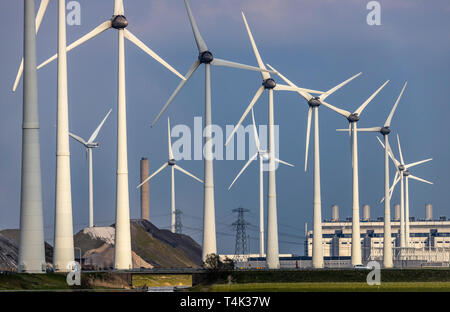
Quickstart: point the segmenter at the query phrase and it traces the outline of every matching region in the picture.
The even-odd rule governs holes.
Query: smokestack
[[[427,204],[425,205],[426,213],[426,220],[429,221],[433,220],[433,211],[432,204]]]
[[[394,221],[400,221],[401,209],[400,205],[398,204],[397,203],[394,207]]]
[[[335,222],[339,221],[339,206],[337,205],[333,205],[332,208],[332,214],[331,221]]]
[[[370,205],[364,205],[363,208],[363,219],[361,220],[366,221],[370,221]]]
[[[140,196],[141,202],[141,219],[147,220],[150,221],[149,212],[149,182],[147,182],[140,188],[141,192]],[[140,168],[141,184],[149,175],[149,163],[148,158],[144,157],[142,157],[140,161]]]

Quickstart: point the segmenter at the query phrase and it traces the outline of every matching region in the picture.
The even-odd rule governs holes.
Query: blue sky
[[[447,138],[450,109],[447,103],[450,61],[450,4],[446,1],[381,1],[381,26],[369,26],[366,22],[366,0],[275,1],[241,0],[200,1],[190,0],[191,7],[210,50],[218,57],[253,65],[257,65],[239,11],[244,11],[264,61],[272,65],[298,85],[325,91],[360,71],[364,74],[329,98],[327,102],[348,110],[354,110],[387,79],[392,80],[364,111],[359,126],[377,126],[384,122],[405,80],[408,85],[393,121],[391,140],[399,133],[406,163],[432,157],[432,162],[411,170],[413,174],[435,182],[433,186],[410,182],[411,216],[423,217],[425,203],[433,203],[435,215],[449,215],[449,173],[450,144]],[[94,196],[95,224],[103,225],[113,224],[115,211],[117,34],[114,30],[109,30],[68,54],[70,130],[87,138],[109,109],[114,110],[99,136],[100,148],[94,151]],[[170,116],[172,125],[181,124],[193,126],[194,116],[203,116],[203,72],[201,68],[178,96],[155,128],[149,125],[180,80],[128,41],[126,45],[129,180],[131,218],[139,217],[139,192],[135,190],[139,177],[139,158],[149,156],[151,172],[155,170],[167,159],[167,134],[166,118]],[[14,95],[11,90],[22,53],[23,23],[23,1],[1,1],[0,8],[5,13],[0,23],[0,33],[3,41],[0,82],[0,158],[0,228],[17,228],[19,223],[22,82]],[[295,168],[280,167],[277,172],[278,214],[280,237],[280,252],[303,254],[304,223],[312,221],[312,162],[306,174],[303,170],[307,104],[295,93],[280,93],[275,96],[275,122],[280,125],[280,158],[296,164]],[[125,9],[131,31],[179,71],[184,74],[198,55],[183,2],[134,0],[125,2]],[[332,204],[340,205],[342,218],[351,215],[351,164],[347,135],[334,131],[347,125],[347,120],[324,107],[320,107],[320,125],[323,218],[329,218]],[[237,218],[230,211],[241,205],[249,209],[250,236],[257,238],[258,214],[257,163],[253,164],[230,191],[226,189],[245,162],[241,161],[216,161],[214,169],[218,251],[222,253],[234,253],[234,232],[230,224]],[[44,213],[47,240],[52,241],[54,204],[56,97],[56,62],[38,71]],[[213,122],[221,126],[236,123],[262,80],[258,73],[222,68],[212,68]],[[383,207],[379,202],[383,192],[383,152],[373,134],[360,134],[359,139],[361,205],[371,204],[373,217],[382,215]],[[176,206],[186,214],[182,218],[186,233],[201,243],[203,189],[201,185],[180,174],[176,178]],[[74,227],[76,231],[87,225],[88,218],[87,163],[84,150],[77,142],[71,141],[72,188]],[[81,0],[81,26],[67,26],[68,42],[72,42],[111,16],[113,9],[113,0]],[[168,171],[151,180],[151,221],[162,228],[169,225],[170,175]],[[57,1],[51,1],[37,39],[38,63],[56,52]],[[257,124],[267,121],[267,97],[263,96],[255,107]],[[203,177],[203,161],[180,161],[183,168]],[[251,251],[257,251],[258,241],[251,239]],[[392,203],[400,201],[396,192]]]

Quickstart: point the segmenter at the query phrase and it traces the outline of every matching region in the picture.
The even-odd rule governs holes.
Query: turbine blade
[[[201,35],[196,22],[193,16],[189,5],[187,0],[184,0],[187,12],[190,22],[193,32],[194,36],[198,49],[200,53],[204,52],[208,50],[207,46]]]
[[[400,162],[395,158],[393,153],[390,147],[390,146],[389,142],[387,147],[388,151],[388,154],[390,158],[393,162],[396,167],[398,167],[400,164]],[[385,149],[385,145],[377,135],[377,138],[379,142],[383,148],[384,149]]]
[[[396,185],[399,181],[400,179],[399,172],[400,171],[396,170],[396,173],[393,180],[393,184],[389,189],[388,194],[389,192],[389,197],[391,198]],[[381,204],[385,199],[385,197],[383,197],[380,202]]]
[[[403,166],[405,163],[403,157],[400,143],[399,136],[397,133],[397,140],[400,157],[401,163]]]
[[[397,99],[394,106],[391,111],[384,125],[386,127],[390,127],[391,122],[396,109],[398,105],[404,91],[407,85],[407,83],[406,81],[402,89],[400,94]]]
[[[269,72],[275,74],[275,72],[270,70],[264,69],[239,63],[234,62],[216,58],[215,57],[211,63],[211,65],[217,66],[221,66],[235,68],[249,70],[261,72]]]
[[[84,139],[74,134],[69,132],[69,135],[74,139],[84,145],[88,144],[87,143]]]
[[[312,107],[310,105],[308,110],[307,125],[306,141],[305,156],[305,165],[304,169],[306,173],[307,170],[307,166],[309,151],[310,132],[311,128],[312,111]]]
[[[322,101],[321,100],[321,104],[330,109],[345,117],[346,118],[352,114],[346,110],[340,109],[326,102]]]
[[[263,62],[257,47],[250,29],[248,24],[244,13],[242,12],[241,12],[247,31],[249,38],[251,42],[252,47],[260,69],[266,69],[264,62]],[[270,78],[270,74],[266,72],[261,72],[261,73],[263,80],[269,79]]]
[[[275,161],[280,163],[291,167],[295,167],[294,165],[284,161],[277,158],[274,159]]]
[[[169,70],[180,78],[184,80],[186,80],[184,76],[182,75],[169,64],[165,61],[158,55],[133,34],[125,28],[124,33],[125,38],[126,38],[137,46],[154,59],[164,66]]]
[[[88,143],[92,143],[96,138],[98,136],[99,132],[101,129],[103,125],[109,116],[112,110],[113,109],[110,109],[107,114],[97,128],[92,134],[88,141]]]
[[[174,168],[187,175],[195,179],[201,183],[203,183],[203,180],[200,179],[194,175],[177,165],[174,165]]]
[[[416,162],[406,165],[405,166],[406,169],[413,167],[420,164],[428,162],[432,160],[432,158],[430,158],[428,159]]]
[[[300,91],[305,92],[305,89],[300,88],[286,85],[280,84],[276,84],[274,90],[279,91],[290,91],[297,92],[299,93]]]
[[[358,128],[357,131],[360,132],[380,132],[381,128],[382,127],[371,127],[369,128]]]
[[[124,15],[124,11],[123,0],[115,0],[114,3],[114,15]]]
[[[49,3],[49,0],[41,0],[40,6],[37,13],[35,23],[36,35],[38,32],[41,24],[46,11]],[[17,88],[20,81],[20,79],[23,73],[24,60],[22,56],[22,58],[21,63],[13,85],[13,90],[11,91],[15,92]]]
[[[256,102],[264,91],[264,86],[261,86],[257,91],[252,100],[247,108],[244,112],[237,124],[228,138],[225,144],[226,145],[227,145],[247,115]]]
[[[255,139],[255,143],[258,153],[260,150],[260,143],[259,139],[258,132],[255,121],[254,112],[253,106],[251,110],[252,114],[252,119],[254,134]]]
[[[430,185],[434,184],[434,183],[418,177],[413,175],[409,175],[408,178],[409,178],[422,182],[429,184],[432,184]]]
[[[148,177],[140,184],[136,187],[138,189],[139,188],[146,183],[160,172],[169,165],[168,164],[166,161],[161,167]]]
[[[192,75],[199,66],[201,62],[197,59],[193,64],[185,76],[185,80],[182,80],[179,84],[166,103],[153,122],[151,126],[153,127],[167,108],[171,103]]]
[[[349,83],[351,81],[356,78],[362,74],[362,72],[361,72],[357,74],[348,79],[340,84],[336,86],[319,96],[320,100],[325,100],[328,96],[332,94],[342,87]]]
[[[293,87],[297,87],[294,83],[284,76],[282,74],[269,64],[267,64],[271,69],[277,72],[277,75],[289,85]],[[301,90],[297,90],[298,93],[307,101],[314,97],[310,94],[308,93],[310,92],[305,90],[307,89],[303,89]]]
[[[36,28],[36,34],[37,34],[41,25],[42,21],[47,9],[49,2],[49,0],[41,0],[40,6],[37,13],[36,18],[35,26]]]
[[[398,183],[402,177],[399,173],[398,169],[396,172],[396,174],[394,178],[393,183],[389,190],[389,192],[390,196],[391,196],[395,188],[395,187]]]
[[[172,150],[171,135],[170,118],[168,118],[168,147],[169,155],[169,159],[174,159],[173,153]]]
[[[228,190],[232,189],[231,188],[243,172],[244,172],[251,162],[255,160],[258,155],[258,152],[254,154],[246,163],[237,175],[229,187]]]
[[[109,20],[94,28],[93,30],[77,40],[68,46],[66,51],[68,52],[100,34],[110,28],[111,28],[111,20]],[[56,54],[51,57],[42,63],[36,68],[39,69],[45,66],[55,60],[58,56],[58,54]]]
[[[387,83],[389,83],[389,80],[388,80],[379,88],[363,103],[354,113],[360,115],[365,108],[379,92],[384,88]]]

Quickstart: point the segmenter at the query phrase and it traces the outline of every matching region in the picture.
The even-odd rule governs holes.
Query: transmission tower
[[[175,233],[178,234],[182,234],[182,226],[183,226],[181,221],[181,217],[182,211],[177,209],[175,211]]]
[[[240,207],[231,211],[238,213],[237,221],[232,224],[236,231],[235,255],[234,258],[238,261],[242,261],[245,259],[244,255],[248,253],[247,242],[246,227],[251,223],[246,222],[244,217],[244,213],[250,210]]]

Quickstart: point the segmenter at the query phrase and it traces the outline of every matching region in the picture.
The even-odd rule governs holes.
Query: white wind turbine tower
[[[323,102],[326,98],[351,81],[362,74],[359,73],[317,97],[315,97],[305,91],[297,91],[307,102],[309,106],[308,113],[306,138],[305,161],[305,173],[307,169],[308,156],[311,121],[313,110],[315,119],[314,128],[314,186],[313,205],[314,217],[312,258],[313,268],[324,268],[322,237],[322,219],[321,196],[320,169],[319,132],[319,120],[318,109],[320,105],[328,106],[329,104]],[[284,76],[277,71],[277,74],[288,84],[293,87],[298,87]],[[269,67],[275,71],[277,70],[268,64]]]
[[[409,164],[405,164],[403,157],[401,148],[400,143],[399,137],[397,134],[397,140],[400,158],[400,161],[395,158],[393,153],[389,145],[387,146],[389,155],[391,159],[394,163],[397,169],[394,179],[393,184],[390,189],[388,195],[390,199],[393,191],[398,182],[400,181],[400,205],[401,209],[400,216],[400,247],[404,248],[409,246],[409,198],[408,179],[411,178],[418,181],[430,184],[434,184],[433,183],[415,176],[411,175],[408,169],[417,165],[428,162],[432,160],[432,158],[427,159]],[[385,146],[378,137],[377,137],[381,145],[385,148]],[[405,197],[405,192],[406,194],[406,200]]]
[[[215,58],[207,46],[199,31],[197,24],[193,16],[187,0],[184,0],[187,12],[193,32],[199,54],[198,59],[196,59],[187,73],[184,80],[177,87],[153,122],[152,127],[156,124],[160,117],[193,74],[201,64],[205,64],[205,116],[204,125],[205,129],[204,150],[204,192],[203,231],[202,260],[205,260],[208,254],[217,254],[215,220],[214,189],[213,167],[212,152],[212,134],[211,127],[212,123],[211,102],[211,80],[210,75],[211,65],[218,66],[223,66],[256,71],[268,71],[266,70],[221,59]]]
[[[175,227],[176,219],[175,196],[175,182],[174,171],[175,169],[185,174],[202,183],[204,182],[194,175],[177,165],[172,150],[170,121],[168,118],[168,155],[169,159],[158,169],[141,183],[136,187],[139,188],[142,186],[164,169],[169,165],[171,169],[171,232],[174,233],[176,232]]]
[[[391,131],[390,127],[391,125],[392,119],[403,93],[406,87],[407,83],[406,81],[388,117],[382,127],[362,128],[358,128],[358,132],[370,132],[381,133],[384,138],[384,146],[388,146],[388,149],[384,148],[385,172],[385,184],[384,197],[388,199],[384,203],[384,229],[383,252],[383,266],[386,268],[392,268],[393,266],[392,242],[391,229],[390,199],[389,188],[389,156],[388,156],[390,147],[388,137]]]
[[[65,48],[67,52],[95,37],[108,29],[113,28],[118,30],[118,91],[117,96],[118,100],[117,119],[117,163],[116,208],[115,255],[114,268],[124,270],[132,268],[129,208],[128,170],[127,153],[127,132],[126,109],[125,60],[124,39],[126,38],[179,77],[185,79],[184,77],[129,31],[125,29],[129,24],[124,14],[123,0],[114,0],[114,14],[112,18],[104,22],[82,37]],[[56,54],[37,67],[38,69],[58,58],[58,54]]]
[[[68,133],[69,124],[68,115],[68,93],[67,70],[66,41],[66,9],[65,0],[58,0],[58,53],[60,56],[58,60],[57,104],[57,131],[56,154],[56,174],[55,207],[54,240],[53,264],[56,271],[64,272],[72,269],[72,264],[74,260],[72,211],[70,162],[70,153]],[[38,11],[35,22],[36,32],[37,33],[48,5],[49,0],[43,0]],[[15,91],[17,87],[23,72],[23,58],[12,90]]]
[[[228,189],[230,190],[234,184],[250,164],[250,163],[258,158],[259,162],[259,219],[260,241],[260,257],[264,257],[264,202],[263,195],[264,197],[263,187],[264,183],[263,178],[263,161],[268,159],[268,152],[262,149],[259,139],[258,132],[255,121],[253,109],[252,107],[252,119],[254,134],[255,143],[257,150],[255,154],[249,159],[235,178],[231,184]],[[275,158],[275,161],[289,166],[293,167],[295,166],[291,164]]]
[[[353,113],[331,106],[326,106],[343,116],[349,121],[349,129],[339,129],[336,131],[348,131],[351,136],[351,143],[352,163],[353,171],[352,176],[353,192],[352,222],[352,251],[351,255],[352,259],[352,265],[354,266],[362,263],[360,229],[359,192],[358,169],[358,158],[357,123],[360,119],[360,115],[365,108],[372,100],[384,87],[389,81],[388,80],[377,90],[357,109]]]
[[[72,138],[81,143],[85,147],[88,154],[89,170],[89,227],[93,227],[94,223],[93,218],[94,218],[93,209],[93,172],[92,151],[93,149],[99,147],[99,143],[95,141],[99,133],[99,132],[106,120],[109,116],[112,110],[111,108],[102,121],[96,129],[91,135],[89,139],[86,141],[82,138],[72,133],[68,133]]]
[[[67,67],[66,44],[66,11],[65,0],[58,0],[58,52],[60,56],[58,60],[57,106],[57,124],[56,169],[55,211],[54,238],[54,243],[53,264],[56,271],[70,271],[74,260],[73,239],[72,208],[70,170],[70,153],[68,133],[68,122]],[[49,2],[48,0],[42,0],[35,21],[36,34],[39,29]],[[16,90],[23,72],[24,64],[22,59],[13,87],[13,92]]]
[[[306,89],[302,89],[285,85],[277,84],[267,71],[261,71],[263,81],[262,86],[258,89],[251,102],[236,125],[226,142],[227,145],[251,109],[262,94],[264,90],[268,90],[269,96],[269,120],[268,124],[269,128],[269,141],[267,154],[269,158],[268,177],[268,215],[267,238],[267,258],[266,256],[267,266],[271,269],[279,269],[278,227],[277,220],[277,205],[276,201],[275,150],[274,123],[273,91],[304,91],[315,93],[321,93],[323,92]],[[242,11],[242,16],[249,36],[256,59],[261,70],[267,70],[260,55],[244,14]]]

